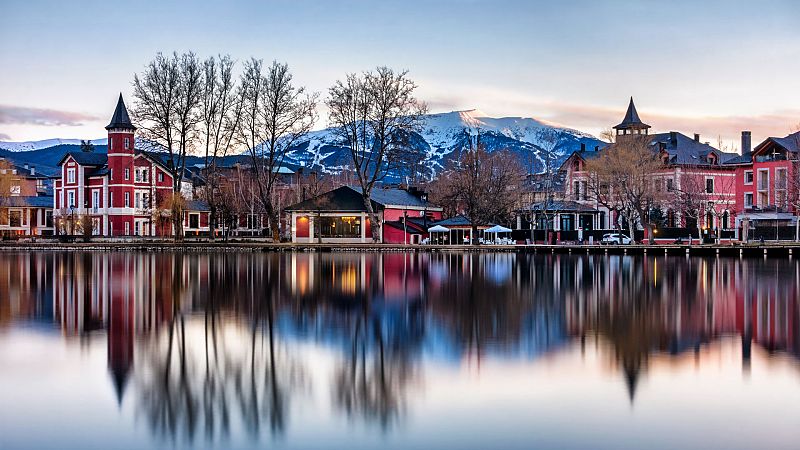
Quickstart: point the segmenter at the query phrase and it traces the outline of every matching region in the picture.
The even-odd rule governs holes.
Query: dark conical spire
[[[122,129],[135,130],[136,128],[131,122],[126,108],[123,99],[122,94],[120,93],[117,105],[115,109],[114,113],[108,126],[104,127],[108,130],[113,129]]]
[[[642,122],[639,116],[634,103],[633,97],[631,96],[628,108],[625,116],[622,122],[614,127],[612,128],[619,130],[636,130],[649,129],[650,126]]]

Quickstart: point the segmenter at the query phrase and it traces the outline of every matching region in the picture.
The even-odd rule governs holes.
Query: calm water
[[[558,448],[712,448],[800,448],[800,265],[788,260],[549,256],[502,254],[284,254],[0,253],[0,448],[365,448],[469,449]]]

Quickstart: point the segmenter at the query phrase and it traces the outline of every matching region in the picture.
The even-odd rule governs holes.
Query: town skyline
[[[345,7],[314,2],[272,2],[256,5],[243,1],[229,7],[205,3],[189,10],[179,3],[167,5],[146,4],[130,11],[95,2],[84,3],[85,8],[70,8],[51,1],[33,5],[11,1],[0,8],[6,17],[0,36],[7,45],[0,47],[0,64],[17,69],[0,74],[0,140],[23,141],[57,138],[95,139],[102,137],[101,130],[119,92],[131,100],[133,78],[157,52],[192,50],[205,57],[227,52],[241,63],[250,56],[289,63],[298,83],[325,97],[331,84],[348,72],[366,71],[380,64],[409,71],[431,113],[478,109],[493,117],[530,117],[596,135],[614,124],[624,112],[629,96],[635,97],[640,112],[656,130],[697,133],[716,146],[718,138],[736,149],[740,130],[751,130],[755,140],[789,134],[800,121],[800,93],[792,76],[800,70],[800,34],[790,19],[799,6],[787,1],[768,1],[754,13],[741,2],[712,2],[694,6],[684,1],[668,7],[654,3],[608,2],[600,6],[578,1],[563,9],[542,3],[504,2],[490,9],[474,2],[450,1],[423,8],[408,8],[394,3],[367,8],[360,1],[346,2]],[[321,107],[315,130],[327,127],[326,112]],[[119,22],[124,19],[131,23],[129,32],[119,33]],[[259,25],[258,17],[275,24],[269,31]],[[763,70],[778,60],[783,61],[780,70]],[[49,14],[37,13],[45,6]],[[307,22],[315,27],[295,26]],[[50,45],[57,38],[62,45]]]

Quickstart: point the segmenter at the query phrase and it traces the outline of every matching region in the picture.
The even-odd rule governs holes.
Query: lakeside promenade
[[[145,240],[115,241],[99,239],[91,242],[0,242],[0,251],[153,251],[212,252],[216,251],[285,252],[299,251],[316,252],[511,252],[545,254],[638,255],[757,257],[792,257],[800,255],[800,242],[782,241],[727,244],[657,244],[609,245],[587,244],[560,244],[556,245],[540,244],[494,245],[434,245],[363,243],[277,243],[262,241],[233,240],[229,241],[187,240],[180,242],[160,240]]]

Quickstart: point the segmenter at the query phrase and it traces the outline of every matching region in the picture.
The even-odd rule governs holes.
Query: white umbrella
[[[436,225],[428,229],[428,232],[447,232],[451,231],[449,229],[445,227],[440,225]]]
[[[497,225],[494,226],[488,229],[484,230],[485,233],[507,233],[512,231],[511,229]]]

